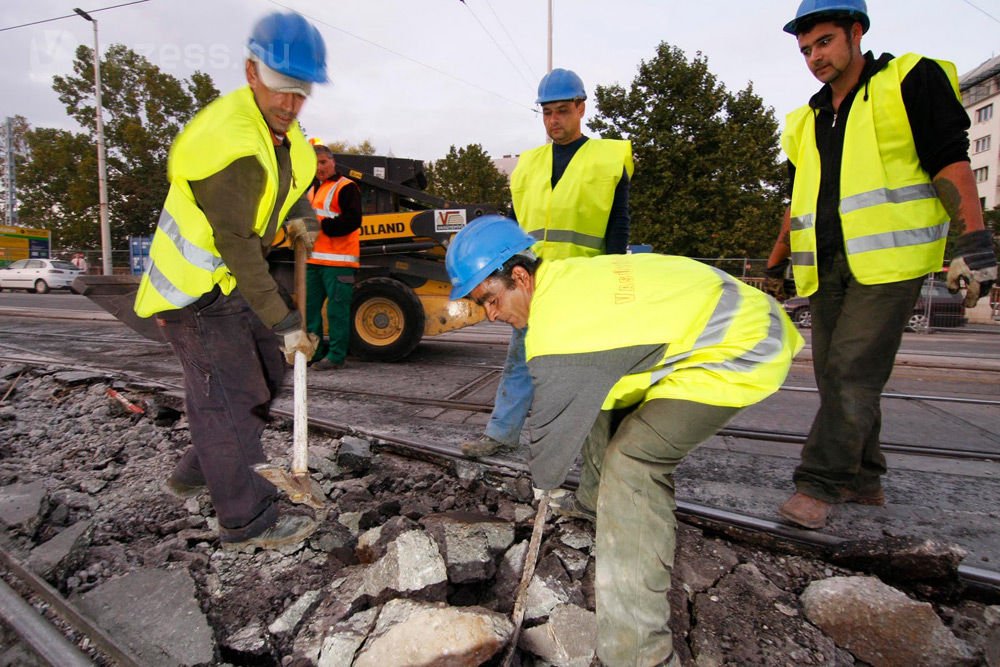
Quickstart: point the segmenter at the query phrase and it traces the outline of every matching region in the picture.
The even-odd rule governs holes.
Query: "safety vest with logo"
[[[236,280],[224,262],[215,245],[212,227],[195,200],[190,184],[216,174],[238,159],[255,156],[266,173],[264,188],[253,224],[253,232],[262,238],[275,207],[279,209],[278,222],[283,221],[292,205],[307,190],[315,170],[315,152],[307,142],[296,122],[288,130],[292,174],[288,192],[283,201],[278,202],[279,170],[271,133],[254,99],[251,89],[247,85],[212,102],[192,119],[172,145],[168,161],[168,178],[170,186],[150,248],[150,265],[142,277],[134,306],[135,312],[141,317],[148,317],[159,312],[182,308],[191,304],[218,285],[223,294],[229,294],[236,286]]]
[[[938,199],[930,176],[920,165],[901,91],[901,82],[923,56],[911,53],[895,58],[869,80],[866,97],[859,93],[851,105],[846,124],[840,179],[839,211],[847,259],[852,273],[861,284],[878,284],[907,280],[941,268],[949,224],[949,215]],[[787,115],[781,145],[796,169],[791,205],[791,261],[798,294],[808,296],[818,289],[817,249],[815,226],[821,163],[815,140],[816,112],[807,105]],[[960,100],[956,67],[951,62],[935,61],[943,68]]]
[[[604,254],[606,230],[616,188],[625,170],[630,179],[634,170],[631,145],[627,140],[587,139],[577,150],[554,189],[551,184],[553,147],[547,144],[522,153],[511,176],[511,191],[513,204],[520,226],[538,241],[532,248],[537,255],[547,260],[580,256],[591,257]]]
[[[308,263],[318,265],[352,267],[359,268],[360,244],[360,228],[346,235],[340,236],[330,236],[320,231],[315,241]],[[334,180],[330,179],[321,184],[311,196],[311,201],[318,220],[337,217],[340,213],[339,196],[344,187],[354,183],[349,179],[341,177]]]
[[[620,377],[606,397],[602,410],[625,407],[653,399],[670,398],[726,407],[742,407],[759,401],[778,390],[786,376],[791,360],[805,343],[781,307],[772,298],[718,270],[687,258],[646,253],[629,255],[608,255],[583,261],[578,259],[541,263],[536,277],[526,336],[527,360],[548,355],[570,355],[613,350],[636,346],[665,345],[664,355],[646,370]]]

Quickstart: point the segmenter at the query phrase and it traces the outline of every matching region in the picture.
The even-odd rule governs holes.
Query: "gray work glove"
[[[301,217],[287,220],[284,225],[290,243],[294,249],[297,242],[300,241],[305,245],[307,252],[311,253],[313,249],[316,238],[320,230],[319,224],[315,217]]]
[[[283,335],[283,342],[280,349],[284,352],[287,363],[294,365],[295,352],[302,352],[305,356],[307,361],[310,361],[315,353],[319,343],[319,339],[316,334],[308,333],[302,329],[296,329]]]
[[[763,287],[763,291],[771,296],[781,303],[791,296],[786,286],[786,282],[785,275],[790,261],[786,258],[774,266],[765,268],[765,278]]]
[[[962,286],[966,286],[965,307],[970,308],[974,307],[981,296],[987,296],[997,278],[997,262],[993,247],[991,233],[986,230],[965,233],[957,238],[955,244],[955,256],[950,263],[946,281],[950,293],[957,293]]]

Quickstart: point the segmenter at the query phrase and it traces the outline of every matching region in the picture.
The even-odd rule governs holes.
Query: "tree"
[[[653,59],[642,62],[629,90],[617,85],[596,87],[595,96],[598,115],[587,125],[606,138],[626,138],[632,141],[636,167],[630,190],[633,243],[651,243],[656,251],[696,257],[766,257],[776,238],[782,213],[784,169],[779,162],[778,125],[771,108],[766,108],[750,86],[736,94],[730,94],[709,70],[706,58],[699,53],[689,63],[680,49],[661,42]]]
[[[453,144],[444,158],[429,164],[427,169],[428,189],[430,193],[452,202],[493,204],[502,210],[510,207],[510,201],[507,177],[497,169],[489,155],[485,152],[480,144],[472,144],[457,150]]]
[[[104,122],[109,219],[112,235],[112,246],[122,248],[128,235],[149,235],[154,229],[167,191],[166,166],[168,150],[174,138],[197,110],[219,95],[209,75],[196,71],[188,80],[181,80],[160,70],[146,58],[117,43],[108,49],[101,61],[102,89],[102,111]],[[29,157],[19,176],[19,189],[26,193],[25,214],[31,216],[34,225],[52,228],[55,243],[97,248],[99,244],[96,129],[92,49],[81,45],[77,50],[71,75],[54,77],[53,87],[69,114],[85,131],[82,135],[40,127],[29,140]]]
[[[377,153],[375,146],[367,138],[360,143],[356,144],[351,144],[345,141],[337,141],[326,144],[334,154],[345,154],[371,156]]]

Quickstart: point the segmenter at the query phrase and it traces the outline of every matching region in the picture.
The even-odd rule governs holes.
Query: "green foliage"
[[[370,156],[376,155],[376,149],[370,140],[366,139],[357,144],[351,144],[345,141],[337,141],[325,144],[334,154],[344,154]]]
[[[197,71],[187,80],[181,80],[160,70],[146,58],[117,43],[108,49],[101,61],[102,103],[105,142],[109,218],[114,248],[125,248],[126,236],[152,234],[167,192],[166,163],[169,147],[176,135],[200,108],[219,95],[209,75]],[[32,131],[29,141],[29,156],[19,173],[18,188],[25,203],[21,221],[52,229],[55,246],[100,247],[96,153],[96,123],[92,49],[81,45],[77,50],[72,74],[54,77],[53,87],[69,114],[86,132],[81,134],[43,128]]]
[[[480,144],[471,144],[464,148],[456,149],[453,144],[445,158],[427,164],[428,192],[451,202],[492,204],[500,210],[510,209],[510,199],[507,177],[497,169],[489,155]]]
[[[784,203],[781,189],[786,174],[779,160],[778,123],[771,108],[766,107],[750,86],[733,95],[709,72],[707,59],[699,53],[689,62],[681,50],[661,42],[653,59],[642,62],[629,90],[617,85],[596,87],[595,96],[598,114],[587,126],[607,138],[626,138],[632,141],[636,167],[629,194],[633,243],[651,243],[657,252],[699,257],[762,257],[768,254],[778,233]]]
[[[0,172],[3,176],[0,182],[0,207],[3,211],[0,221],[5,224],[11,224],[6,208],[7,201],[6,197],[7,193],[6,171],[7,167],[7,148],[9,143],[12,151],[15,175],[26,159],[28,153],[27,144],[27,134],[30,129],[30,125],[24,116],[16,115],[11,118],[11,136],[7,136],[7,129],[6,118],[0,118]]]

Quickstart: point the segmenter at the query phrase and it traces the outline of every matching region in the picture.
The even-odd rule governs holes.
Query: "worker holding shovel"
[[[295,120],[314,83],[326,83],[325,44],[317,29],[297,13],[271,13],[257,22],[250,36],[245,71],[248,85],[213,101],[192,119],[172,145],[168,165],[170,187],[150,249],[151,264],[142,278],[134,307],[139,317],[154,317],[184,369],[186,409],[192,443],[166,482],[165,489],[181,498],[197,495],[206,485],[219,521],[220,540],[227,547],[275,548],[299,543],[316,529],[316,521],[306,515],[278,515],[276,487],[253,469],[265,460],[260,440],[271,401],[287,370],[281,352],[290,364],[296,357],[311,358],[318,340],[304,331],[301,315],[269,273],[265,257],[281,224],[295,245],[308,250],[318,228],[312,207],[304,195],[315,171],[316,157]]]
[[[803,340],[781,308],[771,297],[713,268],[687,258],[650,254],[620,255],[541,261],[529,249],[536,241],[510,219],[485,215],[462,229],[447,248],[446,264],[453,287],[451,299],[470,298],[482,306],[491,321],[500,320],[527,330],[526,355],[535,391],[530,414],[530,470],[535,486],[546,491],[559,487],[582,449],[583,465],[578,493],[551,500],[554,512],[596,520],[596,569],[597,655],[609,667],[681,664],[673,652],[668,597],[675,546],[675,506],[673,472],[688,452],[710,437],[744,407],[762,400],[779,389]]]

